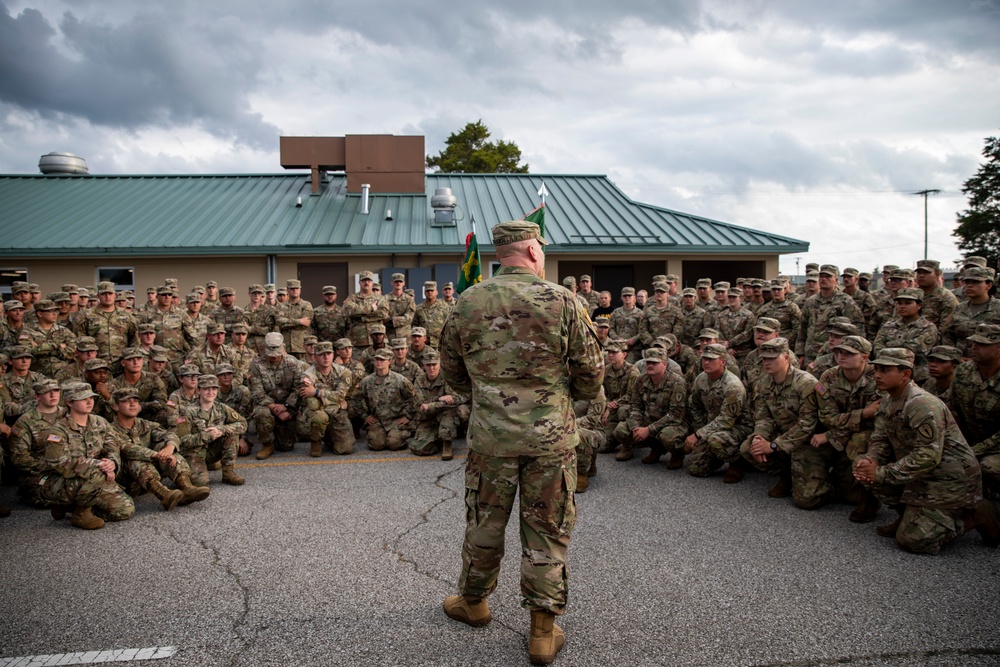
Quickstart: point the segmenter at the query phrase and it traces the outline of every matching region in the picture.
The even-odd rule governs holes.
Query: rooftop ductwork
[[[68,174],[83,175],[90,174],[85,159],[74,154],[65,152],[51,152],[48,154],[41,156],[38,166],[42,174]]]
[[[449,226],[455,224],[455,209],[457,205],[457,200],[450,188],[435,188],[435,193],[431,198],[431,206],[434,212],[434,225]]]

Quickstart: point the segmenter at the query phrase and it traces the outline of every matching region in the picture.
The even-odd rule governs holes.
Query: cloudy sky
[[[532,173],[606,174],[633,199],[807,240],[812,253],[782,258],[782,271],[795,273],[796,261],[827,261],[869,269],[884,262],[912,266],[923,254],[923,199],[909,193],[932,187],[943,191],[929,200],[930,256],[948,263],[960,256],[950,233],[966,201],[959,188],[982,161],[983,138],[1000,133],[1000,0],[753,1],[729,2],[666,0],[507,0],[495,3],[393,0],[383,2],[295,1],[272,3],[219,0],[0,0],[0,173],[36,173],[39,156],[53,150],[84,155],[93,173],[184,173],[279,172],[278,135],[424,134],[428,152],[437,153],[450,133],[477,119],[520,147]]]

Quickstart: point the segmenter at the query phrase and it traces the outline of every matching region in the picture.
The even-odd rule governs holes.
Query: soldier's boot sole
[[[312,442],[310,445],[310,457],[321,457],[322,453],[322,442]]]
[[[94,515],[90,507],[75,507],[71,520],[71,524],[76,527],[87,530],[94,530],[103,528],[105,524],[104,520]]]
[[[768,496],[772,498],[783,498],[791,496],[792,484],[790,476],[781,476],[778,481],[768,492]]]
[[[537,665],[547,665],[554,661],[557,655],[564,645],[565,641],[565,635],[561,628],[554,623],[554,613],[542,611],[531,611],[531,625],[529,637],[529,658],[531,663]]]
[[[476,602],[471,603],[463,596],[459,595],[447,596],[443,602],[443,609],[448,617],[472,627],[483,627],[491,622],[492,616],[485,599],[480,599]]]
[[[222,482],[226,484],[237,486],[245,484],[245,478],[236,473],[232,467],[224,467],[222,473]]]
[[[273,444],[264,444],[261,449],[256,455],[256,460],[264,460],[272,456],[274,452],[274,448]]]
[[[210,489],[207,487],[197,487],[193,486],[182,490],[183,498],[177,503],[183,507],[192,503],[202,501],[208,498],[210,494]]]

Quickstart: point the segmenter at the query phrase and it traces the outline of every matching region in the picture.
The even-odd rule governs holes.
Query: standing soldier
[[[405,282],[405,276],[401,273],[393,273],[392,278],[392,291],[382,297],[383,306],[388,314],[385,322],[388,339],[402,338],[409,339],[410,329],[416,310],[416,305],[413,298],[404,292]]]
[[[713,304],[712,295],[712,280],[709,278],[702,278],[697,280],[695,289],[697,296],[697,305],[707,312],[709,312],[710,308]]]
[[[343,308],[336,303],[337,297],[337,287],[332,285],[323,286],[323,304],[314,308],[312,328],[319,341],[333,342],[343,336],[345,319]]]
[[[40,300],[35,306],[38,319],[38,325],[30,331],[32,350],[34,357],[32,368],[38,372],[48,377],[53,377],[72,360],[75,352],[75,337],[70,330],[57,323],[59,307],[51,300]]]
[[[827,328],[832,317],[839,316],[848,317],[859,330],[864,330],[865,323],[860,310],[852,297],[836,289],[840,272],[837,266],[828,264],[821,266],[818,279],[819,289],[818,293],[808,298],[802,307],[802,315],[795,347],[795,351],[802,364],[806,365],[820,355],[823,344],[827,342],[828,336]]]
[[[1000,300],[989,296],[994,283],[992,270],[976,266],[965,268],[963,282],[965,299],[956,308],[949,322],[945,323],[942,332],[942,340],[945,344],[957,347],[961,350],[963,359],[971,358],[971,342],[968,337],[975,334],[977,328],[981,323],[1000,324]]]
[[[31,346],[31,330],[24,325],[25,306],[20,300],[7,300],[3,305],[4,322],[0,327],[0,351],[6,352],[18,345]]]
[[[201,375],[198,379],[198,400],[186,408],[185,416],[190,426],[190,433],[182,442],[182,452],[190,461],[192,483],[203,487],[208,485],[208,466],[217,463],[222,465],[222,482],[231,485],[243,485],[246,480],[234,470],[240,436],[246,432],[247,421],[233,409],[216,401],[219,388],[218,379],[213,375]]]
[[[593,289],[591,276],[584,274],[579,278],[579,295],[581,295],[587,300],[588,304],[587,312],[591,312],[600,305],[599,293]]]
[[[165,285],[158,288],[157,293],[157,307],[153,311],[145,312],[141,315],[140,324],[153,324],[156,333],[155,342],[168,350],[172,362],[178,364],[183,363],[189,349],[203,343],[193,343],[185,336],[184,327],[184,315],[172,306],[172,289]]]
[[[922,312],[922,316],[932,323],[940,330],[945,323],[951,319],[953,313],[959,302],[955,295],[940,285],[941,273],[940,264],[937,260],[923,259],[918,261],[915,276],[916,287],[924,292]]]
[[[347,415],[347,394],[351,387],[352,377],[350,371],[333,363],[334,354],[332,342],[319,340],[314,346],[315,362],[304,374],[297,389],[302,409],[300,413],[303,427],[311,443],[310,456],[321,457],[324,441],[335,454],[351,454],[355,441],[353,430]]]
[[[651,347],[656,338],[668,334],[672,334],[679,338],[683,333],[684,325],[683,315],[680,309],[669,302],[669,286],[664,281],[654,284],[654,301],[644,309],[643,316],[639,322],[639,336],[643,346],[647,348]]]
[[[609,318],[611,326],[609,335],[613,340],[623,341],[627,354],[627,359],[630,363],[634,363],[641,357],[642,343],[639,336],[640,332],[639,323],[644,311],[636,307],[635,287],[624,287],[621,291],[622,306],[614,310]]]
[[[249,367],[253,360],[260,355],[246,343],[249,333],[249,328],[247,324],[243,323],[238,323],[233,326],[231,333],[231,341],[230,348],[234,360],[232,364],[238,379],[238,383],[246,385],[248,381],[247,375],[249,371]]]
[[[247,346],[257,355],[263,353],[263,341],[266,334],[277,330],[275,319],[275,307],[266,302],[264,287],[258,284],[254,284],[249,287],[250,301],[244,311],[248,332]]]
[[[798,334],[801,318],[801,312],[798,306],[787,298],[788,283],[780,278],[772,280],[771,301],[763,305],[758,312],[758,317],[766,317],[779,321],[779,336],[793,341]]]
[[[682,332],[680,336],[680,342],[691,347],[696,345],[699,332],[703,329],[712,327],[715,321],[697,303],[697,291],[693,288],[685,288],[682,293],[681,302],[681,310],[683,321]]]
[[[621,448],[615,459],[619,461],[627,461],[633,457],[633,447],[649,444],[651,452],[641,460],[645,464],[655,464],[666,452],[671,454],[667,468],[672,470],[681,468],[684,459],[683,440],[687,433],[686,406],[687,389],[684,379],[679,375],[667,371],[667,356],[665,351],[655,348],[646,351],[642,360],[646,365],[646,373],[636,381],[629,399],[629,415],[626,421],[619,423],[613,434],[615,441],[621,443]]]
[[[369,271],[362,271],[359,275],[359,291],[355,294],[349,295],[345,300],[343,308],[347,323],[348,336],[351,340],[359,355],[371,346],[371,327],[377,324],[381,326],[388,315],[378,295],[373,292],[374,275]]]
[[[445,282],[441,288],[441,301],[448,305],[452,309],[456,303],[455,290],[453,282]]]
[[[423,357],[423,372],[415,383],[417,408],[413,435],[407,443],[411,452],[419,456],[431,455],[440,450],[442,460],[449,460],[453,458],[452,443],[458,436],[459,429],[468,422],[469,414],[468,397],[456,394],[446,383],[440,372],[440,355],[432,350]]]
[[[726,308],[719,310],[716,314],[720,335],[727,347],[738,360],[742,360],[753,348],[753,327],[756,319],[752,312],[742,305],[742,292],[736,288],[728,290],[728,304]]]
[[[214,322],[202,312],[202,303],[201,296],[195,292],[191,292],[185,298],[186,313],[182,317],[182,328],[184,339],[184,346],[180,358],[175,351],[168,351],[172,365],[175,371],[179,364],[183,363],[188,351],[192,349],[196,350],[206,344],[208,326]]]
[[[248,320],[243,309],[235,305],[236,297],[235,290],[230,287],[224,287],[219,290],[219,306],[213,310],[210,316],[213,321],[223,326],[228,339],[232,331],[233,326],[238,323],[247,323]]]
[[[13,425],[20,416],[34,407],[34,385],[47,378],[39,373],[29,370],[33,359],[29,346],[19,346],[12,347],[8,353],[10,364],[10,370],[3,376],[2,385],[6,388],[7,394],[2,402],[5,420],[8,426]]]
[[[220,305],[219,296],[219,290],[218,283],[214,280],[210,280],[205,285],[202,313],[210,317],[215,308]]]
[[[877,305],[873,296],[859,287],[860,274],[857,269],[849,267],[842,272],[843,291],[854,298],[862,314],[866,325],[861,334],[872,341],[877,334],[876,323]]]
[[[451,307],[436,298],[437,294],[437,281],[425,281],[424,286],[425,301],[417,306],[412,325],[423,327],[427,332],[429,346],[438,350],[440,338],[445,322],[452,311]]]
[[[278,310],[276,320],[278,328],[284,336],[285,346],[289,353],[299,359],[303,358],[305,352],[304,343],[305,336],[310,335],[313,312],[313,308],[310,302],[301,299],[301,281],[294,279],[286,280],[288,299]]]

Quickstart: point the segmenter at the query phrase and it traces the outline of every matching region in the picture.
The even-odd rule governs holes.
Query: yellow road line
[[[235,468],[279,467],[290,466],[321,465],[334,465],[391,462],[424,462],[433,461],[440,462],[440,456],[426,456],[428,457],[404,456],[396,457],[374,458],[346,459],[340,458],[303,461],[282,461],[251,463],[236,463]],[[464,459],[465,455],[455,455],[454,460]]]

